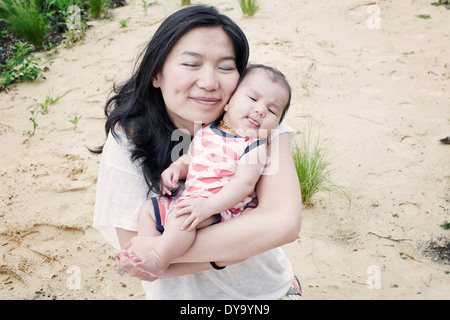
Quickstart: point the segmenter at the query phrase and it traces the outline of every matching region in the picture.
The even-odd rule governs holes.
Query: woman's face
[[[228,35],[219,27],[202,27],[191,30],[177,42],[168,55],[162,69],[153,80],[153,86],[161,89],[167,112],[177,128],[186,129],[193,135],[195,122],[209,123],[217,119],[223,113],[223,108],[230,98],[239,80],[239,73],[236,67],[234,47]]]

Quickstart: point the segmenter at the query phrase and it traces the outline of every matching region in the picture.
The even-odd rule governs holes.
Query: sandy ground
[[[333,190],[323,190],[313,198],[314,206],[303,211],[303,225],[297,241],[284,247],[302,284],[305,299],[450,299],[449,232],[439,226],[450,219],[450,146],[442,144],[438,140],[450,134],[450,47],[448,23],[450,12],[443,7],[430,6],[430,1],[314,1],[308,0],[260,1],[260,11],[252,18],[243,18],[236,0],[203,1],[214,5],[234,19],[247,34],[251,47],[251,61],[273,65],[286,74],[293,88],[293,103],[286,120],[302,135],[308,125],[320,134],[329,151],[333,181],[344,187],[351,199],[351,207],[345,195]],[[112,20],[93,21],[84,41],[69,49],[61,47],[51,58],[41,55],[47,67],[46,80],[16,85],[0,96],[0,299],[141,299],[145,297],[138,280],[117,275],[111,248],[97,231],[91,227],[99,158],[86,149],[104,142],[104,123],[103,106],[114,81],[121,81],[128,77],[138,54],[163,19],[178,8],[180,1],[161,1],[144,11],[141,0],[128,0],[128,6],[114,10]],[[32,129],[29,112],[39,103],[44,103],[46,96],[61,97],[46,115],[38,115],[36,133],[31,138],[23,133]],[[76,129],[68,120],[77,115],[82,117]],[[130,17],[128,27],[120,28],[119,20]],[[417,18],[418,14],[430,14],[430,19]]]

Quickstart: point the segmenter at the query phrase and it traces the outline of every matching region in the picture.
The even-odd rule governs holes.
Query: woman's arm
[[[254,209],[247,209],[245,213],[236,218],[198,230],[194,243],[191,247],[177,262],[199,262],[197,263],[184,263],[171,265],[163,277],[168,277],[184,275],[210,269],[209,261],[215,261],[218,266],[230,264],[237,260],[241,260],[291,242],[296,240],[301,227],[301,217],[302,209],[300,187],[291,154],[290,136],[285,133],[272,140],[267,155],[272,159],[279,159],[273,163],[269,174],[261,176],[257,184],[258,207]],[[119,264],[118,272],[123,273],[126,269],[130,275],[146,280],[130,264],[122,265],[122,259]],[[154,238],[153,244],[147,241],[145,246],[154,247],[158,238]],[[136,252],[140,252],[138,244],[131,244],[132,249]]]
[[[160,237],[155,237],[137,236],[138,233],[119,228],[116,228],[116,230],[122,249],[115,252],[115,254],[118,264],[116,271],[121,275],[127,273],[129,276],[137,278],[141,280],[152,281],[158,279],[136,268],[129,260],[127,256],[123,254],[122,250],[124,250],[131,250],[138,253],[141,252],[146,252],[152,250],[156,245]],[[159,278],[168,278],[190,274],[207,270],[213,267],[207,262],[199,263],[179,263],[170,265],[163,276]]]
[[[284,133],[272,140],[268,153],[268,158],[279,160],[273,162],[268,174],[261,177],[257,184],[258,207],[239,216],[239,218],[229,220],[197,231],[196,239],[193,245],[183,256],[178,259],[179,262],[195,262],[216,261],[220,266],[220,261],[226,261],[244,259],[291,242],[296,240],[301,227],[301,218],[302,208],[300,188],[291,153],[290,134]]]
[[[133,237],[137,236],[137,232],[123,229],[124,228],[116,228],[116,231],[119,242],[121,248],[125,248],[124,247]]]
[[[156,245],[160,238],[158,237],[151,237],[137,236],[136,232],[125,230],[120,228],[116,228],[117,235],[121,244],[121,248],[125,250],[129,249],[135,252],[145,252],[153,249]],[[177,263],[171,264],[161,278],[163,279],[191,274],[207,270],[212,269],[212,265],[208,262],[198,262],[194,263]],[[129,262],[128,258],[120,250],[115,253],[118,263],[117,272],[122,275],[127,272],[131,277],[139,278],[140,280],[153,281],[158,279],[136,268],[133,264]],[[216,265],[222,266],[229,265],[241,262],[243,259],[239,260],[229,261],[222,261]]]

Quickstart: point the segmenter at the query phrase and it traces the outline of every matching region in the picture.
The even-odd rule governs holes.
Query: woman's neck
[[[170,121],[171,120],[174,125],[178,130],[182,131],[186,134],[187,133],[191,136],[193,136],[197,130],[196,123],[194,123],[190,121],[182,119],[176,116],[172,116],[169,112]]]

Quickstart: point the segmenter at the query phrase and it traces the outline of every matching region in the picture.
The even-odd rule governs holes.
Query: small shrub
[[[11,46],[12,49],[15,50],[12,58],[7,60],[5,65],[0,65],[0,69],[1,68],[6,70],[1,72],[0,83],[0,89],[16,81],[33,81],[40,76],[43,80],[45,77],[41,74],[44,70],[38,67],[37,61],[41,59],[32,55],[27,54],[33,47],[27,43],[16,43],[15,46]]]

